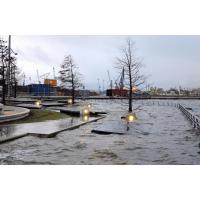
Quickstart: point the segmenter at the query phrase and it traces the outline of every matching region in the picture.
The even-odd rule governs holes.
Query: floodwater
[[[77,129],[63,132],[52,138],[40,138],[29,136],[6,143],[0,145],[0,164],[151,164],[155,165],[168,164],[172,165],[179,164],[200,164],[200,137],[192,127],[190,123],[182,113],[172,105],[175,103],[180,103],[186,106],[191,107],[196,115],[200,114],[200,101],[196,100],[192,101],[187,100],[183,101],[163,100],[159,101],[147,100],[139,100],[133,103],[138,120],[130,125],[129,132],[123,135],[114,134],[110,135],[102,135],[91,133],[91,129],[100,129],[104,127],[110,127],[117,131],[118,129],[125,132],[127,124],[120,118],[127,109],[127,102],[124,100],[92,100],[92,108],[95,110],[108,112],[107,117],[99,121],[87,124]]]

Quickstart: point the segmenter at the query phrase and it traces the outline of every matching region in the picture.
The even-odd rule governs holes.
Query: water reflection
[[[81,117],[81,121],[85,122],[89,121],[89,115],[82,115]]]
[[[133,130],[131,134],[118,135],[114,134],[110,135],[101,135],[91,134],[91,130],[108,125],[108,129],[113,123],[115,130],[119,132],[127,129],[126,113],[125,113],[127,101],[121,101],[117,100],[116,102],[110,100],[104,101],[91,100],[93,110],[104,111],[108,112],[107,117],[97,122],[88,124],[61,134],[54,138],[48,139],[44,139],[27,137],[17,140],[13,143],[9,143],[1,144],[1,157],[6,157],[3,162],[11,164],[18,164],[20,159],[21,164],[42,164],[62,164],[147,164],[200,164],[199,153],[199,149],[200,137],[196,135],[190,124],[180,111],[174,107],[166,106],[162,106],[154,101],[145,101],[143,106],[141,100],[134,104],[134,109],[140,104],[142,109],[136,112],[138,120],[134,121],[133,123],[129,123],[130,128],[129,133]],[[180,103],[192,108],[196,114],[200,114],[200,102],[187,100]],[[90,116],[82,117],[76,118],[62,122],[66,125],[80,120],[85,121]],[[57,124],[51,123],[52,127],[48,124],[48,128],[54,128]],[[5,129],[3,131],[5,135],[9,134]],[[122,114],[125,118],[120,121]],[[8,159],[8,156],[12,157],[12,161]],[[173,103],[177,101],[169,101]]]

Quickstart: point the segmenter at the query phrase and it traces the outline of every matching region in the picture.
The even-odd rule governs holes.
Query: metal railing
[[[138,102],[134,102],[137,104],[139,103],[140,105],[149,106],[154,106],[152,105],[161,106],[166,106],[175,107],[179,109],[186,117],[191,123],[192,124],[194,129],[198,130],[199,134],[200,132],[200,118],[199,118],[194,114],[190,111],[189,112],[189,108],[187,108],[182,105],[178,103],[168,102],[153,101],[147,102],[149,101],[143,102],[145,101],[142,101]]]
[[[186,108],[180,104],[178,104],[178,107],[187,118],[192,124],[193,126],[193,128],[198,129],[196,130],[200,131],[200,119],[192,113]]]
[[[173,102],[169,102],[155,101],[135,101],[132,103],[141,105],[146,106],[167,106],[174,107],[178,107],[178,104]]]

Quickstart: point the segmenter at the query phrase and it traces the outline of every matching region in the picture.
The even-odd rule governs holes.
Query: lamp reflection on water
[[[87,122],[89,119],[89,115],[82,115],[82,118],[81,118],[83,122]]]
[[[84,121],[85,122],[89,120],[90,113],[90,109],[89,111],[88,107],[84,107],[81,112],[81,117],[83,122]]]

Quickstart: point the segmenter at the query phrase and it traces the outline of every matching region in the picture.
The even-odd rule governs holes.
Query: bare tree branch
[[[141,75],[141,69],[143,66],[141,59],[140,59],[135,56],[135,51],[136,51],[134,42],[133,42],[129,39],[128,38],[125,45],[121,50],[121,56],[116,58],[116,68],[120,70],[123,70],[124,68],[125,81],[125,85],[129,90],[129,112],[132,112],[132,100],[133,88],[137,87],[137,88],[142,85],[145,84],[146,80],[147,76],[146,78],[142,73]]]
[[[71,91],[72,99],[72,103],[74,103],[75,97],[75,90],[81,86],[81,75],[78,71],[78,68],[75,63],[71,55],[66,55],[63,62],[61,65],[61,70],[59,72],[60,76],[59,77],[60,82],[61,80],[61,84],[60,84],[62,88],[70,89]]]

